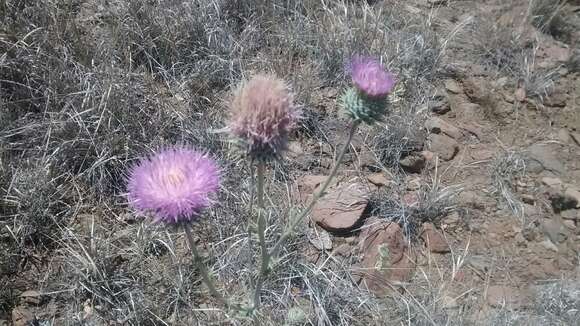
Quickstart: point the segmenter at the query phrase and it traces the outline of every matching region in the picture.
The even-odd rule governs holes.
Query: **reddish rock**
[[[430,133],[439,134],[443,134],[455,139],[458,139],[462,137],[462,133],[460,129],[442,119],[437,117],[433,117],[425,122],[425,127]]]
[[[433,152],[437,153],[442,160],[446,161],[450,161],[455,157],[459,150],[459,144],[453,139],[447,136],[443,135],[435,134],[429,135],[430,143],[430,148]]]
[[[544,103],[546,106],[553,107],[565,107],[568,100],[568,95],[564,89],[560,88],[555,88],[548,97],[544,99]]]
[[[414,206],[418,204],[419,199],[416,192],[407,192],[409,193],[405,193],[402,197],[402,201],[405,206],[409,207]]]
[[[403,169],[407,172],[412,173],[420,173],[425,166],[426,162],[425,158],[421,155],[411,154],[400,160],[400,164]]]
[[[422,231],[420,235],[421,238],[425,243],[430,252],[435,253],[446,253],[450,252],[450,248],[446,240],[442,234],[438,231],[432,223],[424,223],[422,227]]]
[[[473,149],[470,154],[472,158],[476,161],[483,161],[490,160],[495,156],[495,152],[493,150],[485,149]]]
[[[391,181],[390,179],[386,177],[384,173],[375,173],[368,176],[367,175],[367,180],[372,184],[378,187],[382,187],[388,185]]]
[[[526,163],[527,163],[526,170],[532,173],[540,173],[545,170],[558,175],[565,175],[566,169],[561,161],[556,157],[555,152],[557,151],[556,148],[545,145],[539,144],[534,144],[528,148]]]
[[[410,249],[401,229],[398,224],[390,222],[379,222],[378,219],[371,219],[367,225],[370,226],[362,231],[360,237],[360,241],[362,258],[361,263],[361,272],[363,283],[367,288],[375,294],[381,296],[396,288],[398,284],[408,282],[411,278],[416,264],[414,254]]]
[[[312,220],[328,231],[336,233],[347,233],[358,227],[361,221],[363,211],[366,209],[368,202],[368,190],[360,183],[341,184],[337,187],[332,187],[328,190],[326,195],[317,202],[312,211]]]
[[[489,96],[489,91],[491,88],[488,81],[483,77],[470,77],[463,80],[463,85],[465,94],[467,95],[472,102],[477,103],[483,103]]]
[[[556,66],[561,63],[568,62],[571,56],[571,50],[563,45],[556,42],[553,44],[545,45],[540,47],[538,50],[537,56],[543,59],[538,64],[539,67],[547,69],[552,68]]]
[[[323,183],[327,178],[327,176],[319,175],[307,175],[300,178],[296,181],[297,187],[298,195],[301,201],[306,201],[311,194],[315,191],[317,187]]]
[[[32,325],[35,321],[36,319],[34,313],[23,306],[18,306],[13,309],[11,313],[12,321],[12,325],[17,326],[21,326]]]

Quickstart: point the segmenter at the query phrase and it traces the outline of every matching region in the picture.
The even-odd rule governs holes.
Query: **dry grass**
[[[230,1],[226,0],[24,1],[0,0],[0,290],[0,319],[8,319],[23,290],[36,288],[57,307],[57,320],[41,317],[37,324],[90,325],[117,324],[134,325],[207,325],[211,322],[252,323],[215,308],[189,258],[182,232],[148,224],[129,213],[124,202],[125,172],[134,160],[170,143],[187,143],[208,150],[219,159],[224,171],[224,185],[218,205],[196,229],[212,274],[218,279],[221,291],[243,302],[248,300],[259,255],[255,239],[248,238],[246,227],[251,184],[246,163],[232,157],[230,144],[214,131],[223,128],[231,85],[257,71],[271,72],[291,83],[305,116],[293,138],[326,144],[328,127],[338,115],[328,91],[340,89],[347,83],[343,65],[355,53],[376,55],[398,75],[399,84],[392,98],[390,118],[368,133],[374,139],[372,147],[382,164],[403,179],[399,159],[419,149],[424,137],[421,130],[427,113],[423,109],[442,74],[441,63],[453,36],[437,32],[432,16],[410,11],[404,2],[287,0]],[[357,286],[350,269],[357,257],[343,258],[324,251],[317,263],[308,262],[303,253],[307,239],[299,229],[289,242],[265,284],[264,308],[259,318],[266,325],[290,324],[289,311],[300,316],[298,324],[318,325],[447,324],[461,324],[468,318],[451,314],[441,308],[439,294],[434,288],[378,300]],[[445,188],[436,179],[418,191],[418,203],[411,208],[394,197],[406,191],[404,183],[377,195],[373,203],[378,216],[401,223],[409,234],[414,234],[422,222],[435,222],[455,209],[456,188]],[[499,30],[484,19],[467,26],[465,47],[475,61],[503,70],[526,52],[511,31]],[[297,175],[283,162],[277,162],[272,173],[268,240],[271,244],[281,234],[290,206],[289,191],[285,186]],[[557,8],[534,7],[537,25],[554,36],[567,35]],[[527,64],[522,72],[529,93],[542,98],[555,78],[550,71],[532,72]],[[511,158],[503,159],[493,166],[498,188],[510,204],[510,182],[519,171]],[[544,305],[541,314],[572,323],[569,313],[577,305],[563,296],[561,301]]]
[[[514,215],[523,220],[524,218],[524,211],[523,204],[516,192],[516,182],[521,180],[526,176],[525,161],[521,153],[513,151],[507,151],[501,155],[498,155],[491,164],[490,168],[490,172],[494,188],[493,190],[495,194],[499,195],[500,199],[507,205]]]

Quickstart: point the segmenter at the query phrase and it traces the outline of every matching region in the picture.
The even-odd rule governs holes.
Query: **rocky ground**
[[[276,45],[299,53],[290,58],[266,41],[240,50],[237,45],[262,37],[275,28],[239,8],[225,8],[222,14],[244,22],[215,62],[212,53],[191,53],[171,48],[171,27],[166,31],[168,43],[157,43],[143,54],[147,39],[124,40],[154,31],[154,20],[142,19],[127,33],[108,38],[107,22],[143,16],[114,16],[105,8],[108,2],[82,2],[57,8],[58,16],[70,9],[76,22],[92,27],[78,32],[99,49],[104,45],[120,61],[109,63],[104,51],[92,55],[93,63],[81,60],[87,53],[58,54],[68,68],[93,67],[80,83],[85,88],[77,99],[74,86],[60,90],[73,100],[41,100],[34,108],[19,106],[32,97],[50,97],[53,84],[39,86],[41,62],[20,33],[15,41],[5,25],[0,31],[5,56],[0,56],[1,102],[8,109],[0,138],[3,202],[0,206],[0,325],[169,325],[252,324],[216,308],[191,264],[182,232],[143,222],[119,200],[123,186],[107,188],[122,178],[126,164],[153,147],[181,140],[202,143],[223,161],[226,178],[220,206],[196,227],[197,239],[223,292],[243,301],[252,283],[257,254],[244,230],[251,181],[245,163],[232,157],[229,144],[212,131],[221,128],[229,92],[228,77],[181,76],[170,69],[175,62],[193,60],[188,73],[202,66],[217,71],[227,62],[245,67],[228,72],[239,75],[261,69],[273,70],[293,83],[305,112],[303,125],[292,137],[286,159],[268,168],[269,241],[275,241],[291,208],[305,203],[326,178],[336,153],[346,139],[347,123],[336,103],[347,81],[328,70],[335,65],[316,51],[353,47],[330,55],[348,57],[359,42],[369,42],[368,51],[381,56],[401,78],[391,98],[392,110],[384,123],[358,130],[336,181],[293,238],[266,284],[263,323],[274,325],[411,325],[578,325],[580,319],[580,5],[577,1],[390,1],[348,2],[325,6],[300,2],[302,10],[319,10],[312,26],[329,26],[337,39],[356,34],[347,46],[330,38],[300,53],[305,36],[296,31],[306,28],[258,1],[252,9],[294,26],[297,35]],[[382,19],[388,21],[370,41],[357,34]],[[166,21],[190,22],[175,9]],[[137,111],[151,122],[135,124]],[[116,105],[126,111],[110,113],[104,109]],[[29,71],[18,58],[32,58]],[[56,28],[54,43],[67,36]],[[316,53],[316,65],[308,66],[310,53]],[[297,9],[290,17],[309,16]],[[208,50],[215,34],[208,33]],[[44,128],[56,118],[64,121]],[[88,119],[82,109],[95,112]],[[157,64],[167,70],[147,69]],[[375,41],[388,36],[386,44]],[[68,144],[76,155],[66,152]]]

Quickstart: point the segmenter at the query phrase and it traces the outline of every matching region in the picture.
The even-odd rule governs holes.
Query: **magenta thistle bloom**
[[[358,90],[369,97],[378,98],[384,98],[391,92],[396,82],[393,74],[386,70],[380,62],[373,58],[357,56],[352,59],[349,65],[350,72],[353,83]]]
[[[248,155],[256,159],[268,159],[281,153],[286,147],[290,131],[295,127],[300,116],[300,112],[293,102],[293,96],[284,81],[273,76],[267,75],[256,75],[247,82],[243,82],[237,90],[231,103],[231,115],[229,125],[229,129],[236,138],[242,141],[246,148]]]
[[[153,156],[141,160],[131,171],[128,182],[128,197],[130,205],[136,209],[145,212],[154,212],[155,221],[173,224],[194,221],[204,209],[210,207],[212,203],[212,197],[217,191],[219,187],[219,170],[216,162],[203,153],[183,147],[175,147],[163,150]]]

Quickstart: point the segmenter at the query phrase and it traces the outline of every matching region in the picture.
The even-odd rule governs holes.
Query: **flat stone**
[[[571,138],[570,133],[565,129],[563,128],[558,131],[558,138],[561,142],[566,144],[570,143],[572,139]]]
[[[312,211],[312,220],[329,232],[340,233],[348,233],[360,225],[362,221],[362,215],[368,204],[369,193],[366,187],[360,183],[346,183],[341,185],[331,187],[325,196],[320,199],[315,205]]]
[[[567,187],[564,194],[567,197],[571,198],[576,203],[575,208],[580,208],[580,189],[576,188],[578,187],[571,186],[573,187]]]
[[[12,323],[13,326],[22,326],[33,325],[36,319],[34,313],[27,309],[26,307],[22,306],[18,306],[13,309],[11,313]]]
[[[547,186],[554,189],[559,190],[562,188],[563,183],[561,179],[552,177],[543,177],[541,180],[542,183]]]
[[[561,217],[566,220],[580,220],[580,210],[574,209],[568,209],[570,210],[565,210],[561,212],[560,213]]]
[[[20,298],[21,298],[23,302],[32,305],[39,305],[41,301],[41,293],[37,291],[33,290],[27,290],[20,294]]]
[[[374,173],[367,176],[367,180],[372,184],[378,187],[382,187],[387,185],[392,182],[384,173]]]
[[[447,90],[452,93],[457,94],[461,93],[463,92],[463,88],[460,86],[458,82],[452,79],[447,79],[444,84],[445,84],[446,91]]]
[[[486,300],[488,304],[492,307],[496,308],[507,307],[516,308],[521,306],[522,301],[525,297],[518,288],[508,286],[498,285],[492,285],[487,288],[486,295]]]
[[[308,236],[309,241],[316,249],[321,250],[329,250],[333,248],[332,240],[330,235],[327,231],[320,229],[315,229],[309,228],[306,232],[307,238]]]
[[[325,182],[328,176],[318,175],[306,175],[299,178],[296,182],[296,184],[298,195],[301,201],[306,201],[310,195],[314,193],[318,186]]]
[[[560,88],[555,88],[552,92],[548,97],[544,99],[544,103],[546,106],[553,107],[565,107],[568,100],[568,95],[564,89]]]
[[[446,121],[440,118],[436,117],[432,117],[425,122],[425,127],[430,133],[439,134],[444,134],[454,139],[458,139],[462,137],[462,133],[460,129]]]
[[[528,148],[527,161],[527,167],[529,172],[535,173],[539,173],[546,170],[555,174],[560,175],[564,175],[566,170],[564,166],[556,157],[553,152],[548,146],[539,144],[534,144]]]
[[[418,155],[412,154],[407,156],[400,160],[400,165],[403,170],[410,173],[420,173],[425,166],[426,164],[425,156],[424,158],[422,155]]]
[[[453,105],[451,110],[461,113],[461,116],[466,118],[475,116],[483,111],[482,106],[476,103],[466,102],[462,102],[457,105],[457,109],[454,109]]]
[[[461,192],[458,197],[459,202],[464,206],[465,206],[477,209],[482,210],[486,207],[485,203],[478,194],[477,192],[469,190],[468,190]]]
[[[444,135],[433,134],[429,136],[430,142],[430,149],[434,152],[439,154],[440,158],[445,161],[449,161],[453,159],[459,151],[459,144],[453,139],[449,137]]]
[[[565,220],[561,223],[568,228],[568,229],[573,230],[576,228],[576,224],[575,224],[574,220]]]
[[[490,160],[495,156],[495,152],[491,150],[487,149],[477,149],[479,150],[475,150],[470,153],[471,157],[476,161],[485,161]]]
[[[446,240],[442,234],[438,231],[432,223],[423,223],[422,230],[420,235],[421,239],[425,242],[426,246],[430,252],[435,253],[442,253],[442,254],[450,252],[450,248]]]
[[[569,236],[569,232],[565,227],[559,220],[555,219],[546,219],[541,222],[542,230],[545,235],[552,243],[557,244],[565,242]]]
[[[380,222],[376,219],[369,219],[368,228],[363,229],[360,236],[361,252],[362,253],[361,268],[363,282],[369,290],[373,292],[375,295],[382,296],[397,288],[402,283],[409,282],[415,269],[416,260],[414,255],[410,249],[401,229],[398,224],[390,222]]]

